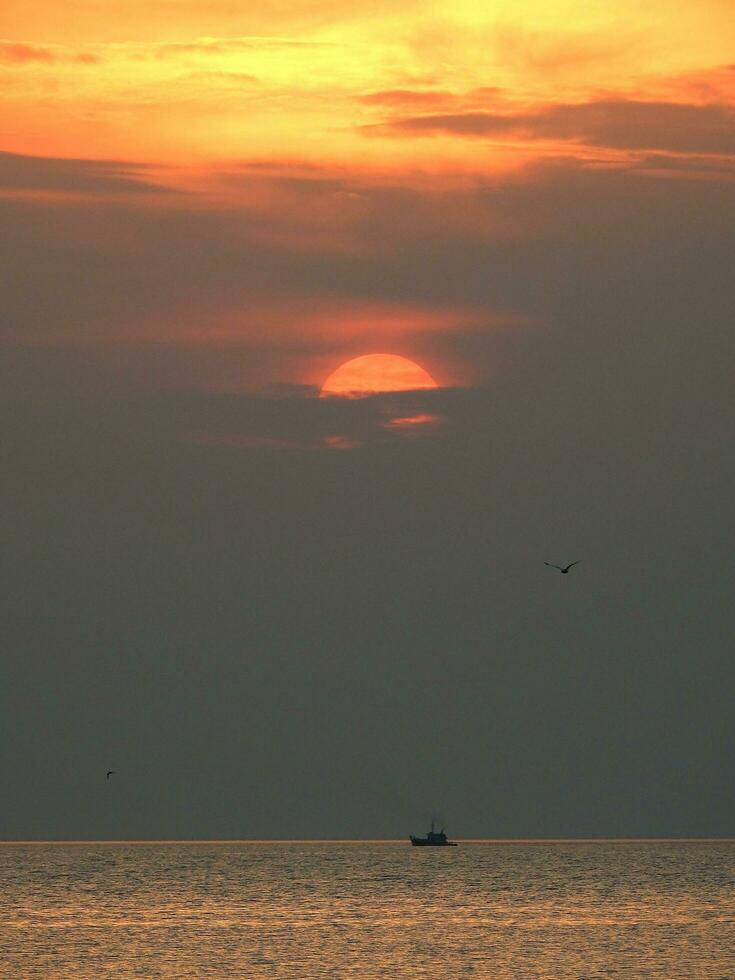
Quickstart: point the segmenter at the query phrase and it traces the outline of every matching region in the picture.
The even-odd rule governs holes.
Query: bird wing
[[[548,562],[544,560],[544,564],[551,567],[561,570],[561,567],[553,563]]]
[[[573,562],[568,565],[565,570],[567,571],[572,567],[577,564],[580,563],[581,559],[577,561]]]

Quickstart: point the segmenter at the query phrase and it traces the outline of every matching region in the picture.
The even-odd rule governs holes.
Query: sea
[[[7,843],[0,845],[0,976],[12,980],[99,980],[103,978],[245,978],[251,980],[334,978],[444,980],[467,977],[491,980],[579,980],[653,978],[664,980],[735,980],[735,841],[462,842],[454,848],[413,848],[406,842],[290,842],[163,842]]]

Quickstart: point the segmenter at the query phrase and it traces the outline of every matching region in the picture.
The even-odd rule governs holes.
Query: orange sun
[[[325,381],[320,392],[322,397],[332,396],[357,397],[386,392],[403,391],[421,389],[434,389],[438,387],[433,378],[422,368],[414,362],[401,356],[389,354],[371,354],[349,360],[336,369]]]

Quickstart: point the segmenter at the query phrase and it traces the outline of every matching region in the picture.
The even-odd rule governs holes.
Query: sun
[[[402,356],[382,353],[366,355],[354,358],[344,363],[328,376],[321,389],[321,396],[359,397],[386,392],[404,391],[422,389],[436,389],[438,385],[427,371],[414,362]]]

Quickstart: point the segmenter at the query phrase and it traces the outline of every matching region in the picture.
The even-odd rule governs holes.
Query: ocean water
[[[732,980],[735,976],[735,843],[465,843],[455,848],[412,848],[405,843],[176,843],[3,844],[0,848],[0,976],[14,980],[129,978],[226,978],[310,980],[314,978],[486,978],[490,980],[589,980],[593,978],[659,978],[665,980]]]

